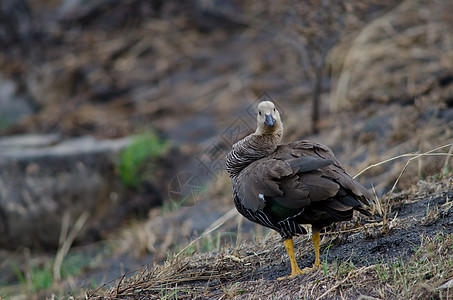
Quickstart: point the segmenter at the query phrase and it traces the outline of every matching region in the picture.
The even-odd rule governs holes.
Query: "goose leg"
[[[320,235],[319,231],[313,231],[312,237],[312,241],[314,246],[315,254],[315,261],[312,269],[316,269],[320,267],[320,253],[319,249],[320,239]]]
[[[298,266],[295,258],[292,239],[288,239],[284,241],[284,244],[290,259],[291,267],[292,270],[290,275],[288,276],[277,278],[280,280],[293,277],[302,274],[306,274],[310,272],[319,268],[320,266],[320,250],[319,252],[320,236],[319,231],[314,231],[312,235],[312,241],[314,246],[315,254],[315,260],[314,264],[312,268],[305,267],[302,271]]]
[[[291,267],[291,274],[288,276],[277,278],[280,280],[293,277],[299,275],[299,274],[303,274],[305,273],[301,270],[299,268],[297,264],[296,259],[294,254],[293,243],[292,238],[291,238],[284,241],[284,244],[290,259]]]

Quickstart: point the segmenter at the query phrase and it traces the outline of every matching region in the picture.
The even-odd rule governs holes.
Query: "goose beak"
[[[266,114],[265,117],[265,121],[264,123],[270,127],[273,127],[275,123],[276,120],[273,118],[271,114]]]

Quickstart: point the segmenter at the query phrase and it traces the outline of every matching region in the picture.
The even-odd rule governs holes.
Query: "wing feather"
[[[246,208],[256,212],[266,206],[266,199],[272,198],[272,203],[281,206],[298,211],[314,202],[320,202],[333,197],[341,190],[349,191],[353,195],[362,203],[367,206],[373,203],[373,197],[367,189],[348,175],[341,164],[335,157],[330,148],[320,144],[303,141],[295,142],[278,146],[275,152],[268,156],[252,163],[243,170],[239,179],[239,188],[238,192],[242,203]],[[339,210],[345,210],[351,203],[337,204]]]

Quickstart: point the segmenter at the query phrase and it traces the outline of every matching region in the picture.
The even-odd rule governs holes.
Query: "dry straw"
[[[276,255],[281,250],[278,246],[278,239],[273,236],[269,236],[263,241],[254,245],[254,251],[252,255],[245,254],[243,247],[247,248],[248,245],[237,246],[235,251],[223,247],[218,253],[192,254],[185,250],[189,249],[203,238],[222,227],[227,221],[238,215],[236,209],[232,208],[214,222],[198,237],[186,246],[162,266],[153,266],[150,270],[147,265],[133,272],[127,273],[120,277],[105,284],[94,291],[86,295],[86,299],[114,299],[128,297],[151,295],[161,297],[177,297],[181,299],[195,297],[202,297],[217,298],[221,296],[225,284],[239,282],[251,274],[254,265],[271,264],[275,263]],[[410,153],[399,155],[369,166],[358,173],[356,177],[373,168],[402,158],[409,158],[406,162],[388,195],[388,204],[393,192],[406,168],[412,161],[429,156],[447,156],[443,169],[448,169],[453,150],[453,142],[422,153]],[[353,228],[337,232],[334,234],[355,233],[381,227],[382,232],[397,225],[396,216],[390,219],[391,205],[384,205],[384,220],[366,224],[358,228]],[[367,272],[376,265],[355,269],[349,272],[346,277],[333,285],[316,299],[323,299],[348,282]],[[118,279],[116,287],[103,292],[104,287]],[[449,153],[438,152],[450,146]],[[310,251],[309,247],[299,250],[302,251]],[[190,288],[184,288],[185,284],[190,284]],[[125,277],[133,275],[129,279]]]
[[[377,203],[382,207],[378,207],[379,211],[383,206],[383,212],[382,231],[384,232],[388,230],[388,223],[391,213],[392,208],[390,203],[390,199],[400,179],[407,168],[411,162],[418,159],[420,161],[421,158],[431,156],[446,156],[446,158],[443,169],[441,170],[441,174],[447,174],[449,171],[449,167],[453,149],[453,142],[445,145],[437,147],[433,149],[423,153],[408,153],[396,156],[385,160],[367,167],[354,176],[354,178],[358,177],[365,172],[373,168],[393,161],[398,159],[405,158],[409,158],[400,172],[391,189],[387,197],[386,201],[382,204],[382,200]],[[451,147],[450,148],[448,153],[442,152],[436,152],[447,147]]]
[[[69,251],[74,241],[79,233],[82,229],[89,217],[89,212],[85,211],[79,216],[68,235],[70,216],[68,211],[64,213],[62,223],[62,228],[60,234],[60,246],[57,252],[53,268],[54,279],[58,282],[61,280],[61,267],[64,259],[66,255]]]

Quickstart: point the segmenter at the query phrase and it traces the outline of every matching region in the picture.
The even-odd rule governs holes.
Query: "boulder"
[[[128,202],[133,195],[121,183],[115,171],[115,162],[118,152],[130,143],[130,137],[112,140],[97,140],[90,136],[66,139],[58,135],[23,135],[11,137],[0,138],[0,248],[13,249],[23,246],[28,247],[53,248],[57,247],[64,218],[69,218],[69,229],[83,212],[89,212],[89,217],[78,237],[79,241],[97,236],[107,226],[117,226],[127,213],[123,212],[132,208]],[[154,196],[146,200],[152,202],[159,198],[158,193],[151,189]]]

